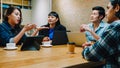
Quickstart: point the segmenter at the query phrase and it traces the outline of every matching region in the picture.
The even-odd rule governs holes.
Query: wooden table
[[[82,48],[80,47],[75,47],[75,54],[67,54],[67,50],[68,50],[66,45],[58,45],[60,46],[55,46],[48,48],[42,48],[38,51],[20,51],[20,48],[19,48],[16,50],[5,50],[2,48],[0,48],[0,68],[61,68],[65,67],[68,68],[66,67],[70,68],[73,67],[71,68],[75,67],[76,68],[75,66],[83,67],[88,66],[87,68],[92,65],[94,65],[90,63],[92,62],[89,62],[82,58],[81,51],[82,53]],[[96,64],[95,62],[94,64]],[[85,65],[86,64],[88,65]]]

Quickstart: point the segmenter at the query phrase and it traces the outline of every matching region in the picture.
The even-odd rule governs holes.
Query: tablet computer
[[[42,43],[43,37],[45,36],[41,35],[39,36],[27,37],[23,43],[21,49],[21,51],[34,50],[40,50],[40,46]]]

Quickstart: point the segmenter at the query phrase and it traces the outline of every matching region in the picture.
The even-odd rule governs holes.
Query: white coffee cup
[[[16,47],[16,44],[14,43],[7,43],[6,46],[8,48],[12,48]]]
[[[47,46],[51,45],[51,41],[46,41],[42,42],[42,45]]]

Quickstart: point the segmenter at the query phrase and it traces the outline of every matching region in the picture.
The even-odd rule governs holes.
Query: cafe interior
[[[2,47],[0,47],[0,68],[93,68],[99,65],[104,64],[104,60],[103,62],[92,62],[87,60],[83,58],[82,53],[83,49],[81,46],[84,41],[85,43],[84,34],[79,36],[81,37],[73,37],[78,35],[71,36],[73,40],[80,39],[80,41],[83,41],[79,44],[78,42],[78,45],[66,43],[67,44],[57,45],[52,45],[52,44],[49,46],[42,46],[43,44],[41,43],[39,48],[41,48],[38,50],[21,50],[22,47],[20,45],[16,45],[14,44],[16,47],[17,48],[9,49]],[[21,24],[24,26],[26,24],[32,23],[37,25],[40,26],[47,24],[48,13],[51,11],[54,11],[58,13],[60,18],[61,24],[65,26],[68,31],[69,32],[76,33],[80,33],[80,25],[83,24],[88,24],[90,21],[90,16],[92,7],[97,6],[101,6],[105,8],[105,10],[107,5],[109,1],[110,0],[0,0],[0,22],[4,21],[3,20],[3,16],[2,16],[6,8],[7,8],[10,6],[16,6],[20,8],[22,12],[23,17],[23,21]],[[69,52],[69,48],[68,45],[75,45],[74,48],[74,53],[67,53]],[[26,34],[30,35],[32,31],[29,31]],[[48,43],[43,43],[48,45],[50,44]],[[106,19],[103,20],[106,21]],[[69,39],[70,35],[68,38]],[[6,45],[7,47],[7,44]]]

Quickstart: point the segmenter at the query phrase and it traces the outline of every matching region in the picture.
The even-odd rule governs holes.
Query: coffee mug
[[[12,48],[16,47],[16,44],[14,43],[7,43],[6,46],[8,48]]]
[[[51,41],[46,41],[42,42],[42,45],[47,46],[51,45]]]

